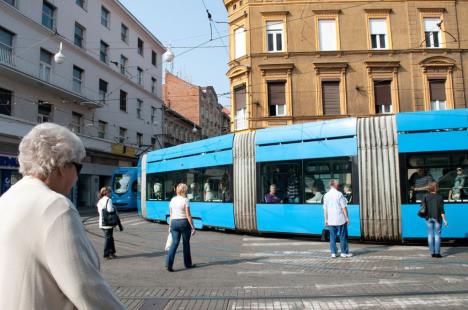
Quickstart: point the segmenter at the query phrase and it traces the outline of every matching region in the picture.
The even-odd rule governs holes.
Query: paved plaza
[[[426,246],[379,245],[351,243],[350,247],[355,256],[351,258],[329,258],[328,243],[303,239],[254,236],[215,231],[198,231],[192,240],[192,258],[197,267],[193,269],[183,268],[182,253],[177,254],[173,274],[164,269],[164,246],[167,235],[168,226],[143,220],[133,212],[120,214],[125,231],[114,233],[118,258],[108,261],[101,261],[101,268],[105,277],[129,309],[376,309],[468,309],[468,247],[443,247],[444,259],[429,258]],[[103,246],[103,233],[98,229],[97,216],[90,211],[82,213],[82,219],[89,236],[101,255]]]

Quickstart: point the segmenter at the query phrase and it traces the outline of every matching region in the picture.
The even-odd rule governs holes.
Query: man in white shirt
[[[337,256],[336,239],[337,233],[339,233],[340,239],[341,257],[350,257],[353,255],[349,253],[348,244],[348,235],[347,226],[350,223],[347,210],[347,200],[339,190],[338,192],[339,185],[339,181],[333,179],[329,181],[330,189],[324,196],[324,214],[325,224],[328,228],[330,233],[330,245],[331,257],[334,258]]]

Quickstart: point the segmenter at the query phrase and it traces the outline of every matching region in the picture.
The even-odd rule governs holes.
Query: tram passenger
[[[182,236],[183,242],[183,248],[184,264],[186,268],[192,268],[196,266],[192,263],[190,247],[190,237],[195,233],[195,229],[190,211],[189,201],[186,196],[187,192],[187,184],[181,183],[177,185],[176,192],[177,196],[173,197],[170,203],[170,229],[173,241],[166,257],[166,269],[170,272],[174,272],[173,267],[175,255]]]
[[[433,177],[429,174],[427,173],[427,169],[423,168],[418,168],[416,172],[412,174],[409,180],[409,184],[411,187],[411,191],[412,195],[411,198],[412,202],[421,201],[424,196],[428,193],[428,185],[429,183],[434,181]]]
[[[270,192],[266,194],[264,198],[266,203],[282,203],[281,199],[276,195],[276,186],[275,184],[271,184],[269,190],[270,188]]]
[[[340,241],[341,257],[345,258],[354,256],[349,252],[348,243],[348,231],[347,227],[350,223],[348,215],[346,198],[343,195],[339,190],[339,181],[332,179],[330,182],[330,190],[324,195],[324,215],[325,225],[328,226],[330,237],[330,245],[331,257],[333,258],[337,257],[336,240],[337,233],[339,233]]]
[[[428,233],[428,244],[430,252],[432,257],[441,258],[440,250],[441,242],[441,232],[442,220],[444,225],[448,227],[448,223],[445,216],[443,197],[437,193],[438,187],[437,182],[431,182],[428,186],[429,193],[422,199],[424,199],[422,203],[426,204],[427,214],[426,218]]]
[[[350,203],[352,202],[352,188],[351,184],[346,184],[345,186],[344,184],[343,191],[344,196],[349,204]]]
[[[67,128],[51,123],[44,123],[34,127],[22,140],[19,146],[19,156],[20,172],[24,177],[6,192],[0,199],[0,217],[2,221],[0,228],[0,309],[125,309],[99,272],[99,258],[83,227],[79,213],[73,204],[67,197],[78,178],[82,161],[85,156],[85,149],[80,139]]]
[[[463,168],[461,167],[457,167],[456,170],[456,176],[454,180],[454,184],[449,193],[449,199],[452,200],[461,200],[463,195],[466,190],[465,184],[466,182],[466,176],[464,175]]]

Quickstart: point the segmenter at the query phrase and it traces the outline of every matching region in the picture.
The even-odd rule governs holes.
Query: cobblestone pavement
[[[174,273],[167,272],[164,267],[164,248],[168,226],[144,221],[133,212],[120,214],[125,231],[113,233],[119,258],[101,263],[103,274],[129,309],[376,309],[468,309],[468,247],[443,247],[443,259],[429,258],[426,246],[376,245],[351,243],[350,247],[355,257],[330,259],[327,243],[294,238],[269,238],[214,231],[198,231],[192,240],[192,256],[197,268],[185,269],[182,262],[182,253],[177,254]],[[102,254],[103,234],[98,228],[97,220],[94,213],[83,214],[83,222],[96,248]]]

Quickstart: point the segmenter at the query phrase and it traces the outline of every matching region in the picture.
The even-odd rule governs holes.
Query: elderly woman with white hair
[[[45,123],[36,126],[23,138],[19,146],[19,156],[20,172],[24,177],[8,190],[0,199],[0,218],[3,222],[0,226],[0,309],[125,309],[101,275],[98,256],[86,234],[78,212],[70,200],[66,197],[77,180],[86,151],[80,139],[65,127],[50,123]]]

